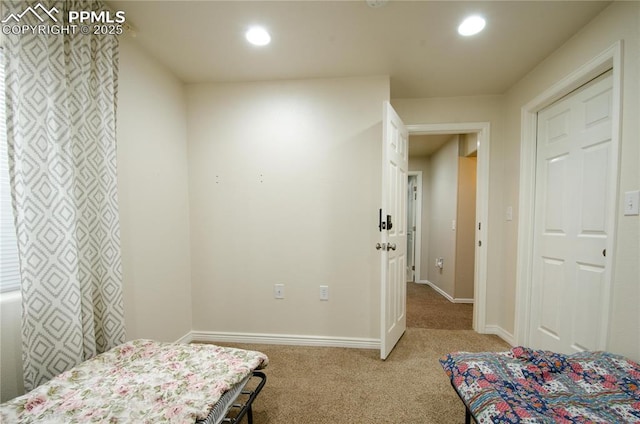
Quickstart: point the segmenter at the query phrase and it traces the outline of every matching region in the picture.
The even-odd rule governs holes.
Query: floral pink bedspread
[[[264,368],[268,363],[268,357],[259,352],[201,344],[185,344],[163,343],[146,340],[135,340],[116,347],[81,364],[22,396],[0,405],[0,423],[87,423],[91,422],[110,423],[193,423],[198,419],[204,419],[223,393],[242,380],[255,369]]]

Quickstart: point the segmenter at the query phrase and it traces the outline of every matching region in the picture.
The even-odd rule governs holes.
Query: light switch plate
[[[629,191],[625,192],[624,205],[624,216],[630,216],[639,215],[640,211],[640,191]]]
[[[284,284],[275,284],[274,287],[274,298],[277,299],[284,299]]]
[[[329,290],[328,286],[324,285],[321,285],[320,288],[320,300],[327,301],[329,300]]]

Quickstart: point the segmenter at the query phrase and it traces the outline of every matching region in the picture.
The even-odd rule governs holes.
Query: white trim
[[[449,301],[453,303],[454,299],[453,297],[439,287],[433,283],[427,280],[423,280],[425,284],[431,287],[432,289],[445,298]]]
[[[490,122],[471,122],[466,123],[419,124],[406,126],[410,135],[435,134],[453,134],[478,133],[477,170],[476,203],[476,223],[481,222],[481,229],[476,231],[475,250],[474,291],[475,306],[473,313],[473,329],[480,333],[486,333],[486,314],[487,270],[488,259],[487,255],[489,243],[488,235],[489,211],[489,176],[490,154]],[[477,246],[481,240],[482,246]]]
[[[416,283],[424,284],[429,286],[439,294],[445,298],[452,303],[460,303],[471,304],[475,303],[474,299],[464,298],[454,298],[447,293],[439,287],[433,283],[427,280],[421,280]]]
[[[408,176],[417,176],[417,198],[415,201],[416,229],[414,233],[415,244],[414,245],[414,253],[415,257],[414,264],[415,268],[414,273],[416,282],[420,281],[422,240],[422,208],[423,192],[422,194],[423,187],[422,183],[423,175],[423,171],[409,171]]]
[[[512,346],[517,346],[515,339],[513,335],[505,330],[501,327],[496,325],[487,325],[485,328],[487,334],[491,334],[495,335],[499,337]]]
[[[193,341],[192,332],[190,332],[188,333],[177,340],[174,342],[177,343],[183,344],[190,343]]]
[[[179,338],[178,343],[201,342],[228,342],[233,343],[266,344],[298,346],[337,347],[352,348],[371,349],[380,350],[380,339],[374,339],[337,337],[296,335],[278,334],[246,333],[217,332],[201,331],[192,331],[180,339]]]
[[[615,237],[617,225],[617,213],[619,154],[621,115],[622,81],[622,41],[618,41],[606,50],[544,91],[524,106],[521,111],[521,139],[520,166],[518,246],[516,288],[515,340],[518,344],[529,345],[530,309],[529,300],[531,296],[533,257],[535,185],[537,113],[543,109],[607,70],[613,68],[613,101],[612,154],[614,159],[616,178],[612,180],[613,188],[609,201],[612,219],[608,231],[607,252],[606,267],[608,275],[604,277],[608,285],[604,291],[604,320],[601,333],[603,337],[600,343],[600,349],[606,350],[611,298],[611,282],[613,278],[613,259],[615,255]]]

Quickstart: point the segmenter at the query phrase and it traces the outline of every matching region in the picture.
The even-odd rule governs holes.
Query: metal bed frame
[[[468,408],[465,403],[465,424],[471,424],[471,420],[473,417],[473,421],[477,423],[477,421],[475,417],[474,417],[469,408]]]
[[[243,403],[234,403],[227,412],[227,416],[222,421],[222,423],[236,424],[240,422],[246,414],[248,420],[248,424],[253,424],[253,419],[252,404],[262,389],[266,382],[266,376],[263,372],[257,371],[253,371],[253,377],[257,378],[260,380],[256,387],[252,389],[244,390],[239,394],[248,396]],[[239,411],[232,417],[228,416],[230,412],[235,410]]]

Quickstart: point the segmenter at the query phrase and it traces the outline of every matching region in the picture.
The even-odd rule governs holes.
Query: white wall
[[[129,40],[121,41],[118,114],[118,185],[120,205],[123,265],[125,318],[128,339],[149,338],[165,341],[175,341],[191,331],[191,286],[188,197],[186,99],[183,84]]]
[[[17,291],[0,294],[0,403],[4,402],[24,393],[24,386],[22,374],[21,321],[21,300],[20,293]]]
[[[453,298],[455,297],[455,269],[456,247],[456,232],[452,227],[453,221],[457,220],[458,166],[458,154],[459,136],[455,135],[430,157],[430,184],[428,191],[430,198],[430,208],[426,212],[429,219],[429,258],[427,262],[427,280]],[[435,268],[437,258],[443,258],[443,269]]]
[[[200,84],[188,86],[190,205],[191,212],[193,328],[197,331],[379,339],[379,287],[380,257],[374,247],[379,238],[377,217],[381,199],[381,134],[382,103],[389,98],[389,77],[226,84]],[[273,287],[277,283],[285,284],[285,299],[274,300]],[[319,285],[329,285],[329,302],[319,300]]]
[[[468,157],[477,155],[478,144],[478,140],[479,136],[478,133],[469,133],[467,134],[461,134],[460,137],[461,140],[460,145],[460,157]]]
[[[513,159],[504,164],[503,181],[499,188],[514,202],[514,220],[517,205],[519,162],[520,115],[521,107],[558,81],[584,64],[619,40],[623,40],[623,87],[621,141],[618,204],[615,263],[613,273],[613,298],[611,309],[609,350],[640,361],[640,249],[640,221],[638,216],[626,217],[622,215],[624,192],[640,189],[640,142],[640,41],[640,2],[614,2],[581,31],[542,63],[507,93],[506,98],[508,128],[504,156]],[[512,287],[505,299],[510,305],[515,282],[515,260],[510,256],[505,257],[506,277],[505,283]],[[517,246],[517,234],[510,233],[505,235],[505,246],[514,253]]]

